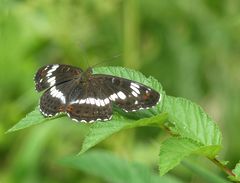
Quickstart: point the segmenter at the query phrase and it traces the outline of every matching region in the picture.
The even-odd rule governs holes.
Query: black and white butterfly
[[[40,112],[46,117],[54,116],[60,113],[66,113],[72,120],[84,122],[106,121],[112,119],[112,107],[113,103],[125,111],[128,112],[149,108],[155,106],[160,100],[160,94],[155,90],[137,82],[119,77],[101,74],[92,74],[92,68],[88,68],[85,72],[81,69],[73,66],[60,64],[53,64],[44,66],[38,70],[34,78],[36,89],[39,92],[45,90],[40,100]]]

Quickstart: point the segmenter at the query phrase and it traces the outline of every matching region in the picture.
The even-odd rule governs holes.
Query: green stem
[[[221,171],[224,171],[227,175],[235,177],[236,176],[232,171],[232,170],[227,167],[228,166],[223,165],[220,161],[215,158],[211,159],[212,158],[207,158],[211,161],[221,169],[223,170]]]

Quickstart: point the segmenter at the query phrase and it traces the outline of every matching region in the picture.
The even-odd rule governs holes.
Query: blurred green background
[[[240,1],[234,0],[178,0],[161,1],[153,0],[130,0],[126,1],[116,0],[6,0],[0,0],[0,122],[0,182],[46,182],[50,183],[65,182],[77,182],[100,183],[105,181],[97,176],[64,167],[57,163],[58,159],[70,155],[78,154],[82,141],[88,127],[85,125],[77,124],[67,119],[60,119],[11,134],[4,134],[7,130],[37,106],[40,94],[35,93],[33,79],[34,74],[41,65],[53,63],[62,63],[71,64],[84,68],[108,60],[112,60],[107,65],[118,65],[135,69],[141,71],[147,76],[152,75],[160,81],[167,94],[187,98],[201,105],[219,125],[223,133],[223,146],[221,158],[231,161],[229,166],[233,167],[240,158],[239,134],[240,124],[240,14]],[[159,144],[167,134],[158,129],[146,128],[125,131],[117,134],[97,146],[113,152],[124,159],[139,162],[157,172]],[[168,174],[186,182],[205,182],[201,177],[186,166],[180,165]],[[217,175],[224,176],[211,162],[201,158],[196,158],[198,164]]]

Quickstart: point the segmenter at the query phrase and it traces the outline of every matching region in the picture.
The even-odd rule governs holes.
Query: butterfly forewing
[[[80,75],[80,73],[83,71],[79,68],[68,65],[58,64],[50,64],[52,65],[47,65],[40,68],[37,72],[34,79],[35,83],[35,87],[37,91],[42,91],[48,88],[73,79]]]
[[[96,81],[104,85],[105,91],[108,95],[110,100],[112,101],[118,106],[123,109],[127,112],[135,111],[141,109],[146,109],[154,106],[159,102],[160,98],[160,96],[158,92],[153,89],[142,84],[134,81],[118,77],[106,75],[96,74],[97,75],[93,75]]]

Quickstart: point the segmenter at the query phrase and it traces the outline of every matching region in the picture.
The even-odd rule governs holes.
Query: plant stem
[[[227,167],[228,166],[223,165],[220,161],[215,158],[211,159],[213,158],[207,158],[211,161],[226,173],[227,175],[235,177],[236,176],[232,171],[232,170]]]

